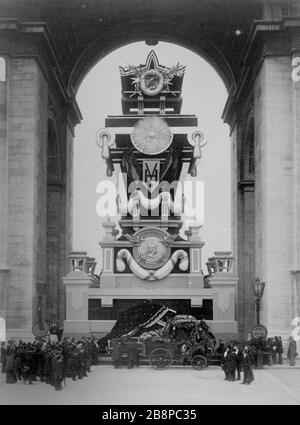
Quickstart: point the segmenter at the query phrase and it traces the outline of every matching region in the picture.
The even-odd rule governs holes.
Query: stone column
[[[64,189],[64,184],[60,181],[48,181],[47,186],[47,318],[50,320],[65,319],[59,316],[60,304],[61,306],[60,293],[61,277],[66,274],[66,271],[62,274],[60,269],[61,265],[61,240],[64,236],[65,231],[62,210],[62,192]]]
[[[236,260],[233,265],[234,273],[240,277],[243,273],[243,257],[241,248],[242,240],[241,236],[243,233],[243,217],[242,213],[243,209],[241,195],[240,190],[239,192],[240,172],[241,168],[240,163],[242,144],[241,126],[236,123],[232,129],[231,138],[231,235],[232,235],[231,239],[232,255]],[[237,290],[237,313],[239,329],[239,333],[243,334],[244,328],[243,290],[242,280],[239,283]]]
[[[294,129],[293,140],[293,194],[294,198],[293,203],[293,252],[291,274],[291,299],[292,303],[291,310],[291,320],[296,317],[300,317],[300,34],[296,33],[293,38],[292,51],[292,63],[294,67],[292,77],[292,91],[293,113],[293,125]]]
[[[266,282],[265,292],[262,300],[261,323],[267,327],[270,335],[282,335],[290,329],[291,283],[290,273],[294,234],[293,223],[293,146],[294,142],[293,127],[294,127],[292,101],[291,57],[282,55],[273,56],[269,54],[264,60],[254,84],[255,142],[255,162],[256,166],[255,187],[255,210],[256,216],[255,243],[255,273],[261,280]]]
[[[7,289],[9,274],[7,259],[7,191],[8,177],[7,173],[8,169],[7,157],[8,153],[7,122],[7,77],[6,60],[4,57],[0,57],[0,317],[6,319],[6,305]]]
[[[255,277],[255,260],[254,256],[255,234],[255,202],[254,181],[241,181],[239,185],[239,196],[240,200],[239,219],[239,247],[238,251],[239,259],[238,276],[239,274],[238,297],[238,316],[239,330],[241,338],[245,338],[255,324],[255,312],[254,297],[252,283]]]
[[[65,129],[65,142],[63,142],[65,159],[63,163],[63,176],[64,186],[61,195],[61,211],[62,215],[61,220],[61,224],[63,231],[63,237],[60,238],[61,249],[60,266],[60,276],[66,276],[69,270],[68,255],[72,248],[73,222],[73,147],[74,129],[75,123],[66,120]],[[61,277],[60,279],[59,290],[60,296],[59,317],[61,321],[66,317],[66,290]]]
[[[47,127],[48,85],[37,61],[32,58],[16,58],[12,57],[8,59],[7,82],[8,97],[7,136],[9,141],[7,155],[7,216],[6,220],[7,236],[7,260],[10,271],[7,293],[7,324],[8,336],[31,336],[32,323],[36,318],[36,313],[33,309],[33,300],[35,306],[36,294],[35,286],[37,281],[44,282],[46,269],[46,189]]]
[[[62,279],[69,272],[67,257],[72,248],[72,205],[73,183],[73,125],[66,123],[67,119],[62,115],[60,120],[64,122],[58,122],[58,130],[54,141],[48,138],[48,143],[57,143],[58,149],[48,150],[48,155],[53,155],[55,161],[59,160],[58,164],[53,163],[51,168],[49,165],[51,158],[48,161],[48,178],[47,185],[48,189],[47,193],[48,197],[47,204],[47,288],[48,292],[47,307],[47,318],[65,320],[65,289]]]

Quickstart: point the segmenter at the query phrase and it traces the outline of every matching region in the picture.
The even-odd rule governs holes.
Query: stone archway
[[[66,275],[66,256],[71,247],[72,169],[72,140],[76,123],[80,121],[81,115],[75,100],[75,93],[81,80],[95,62],[117,47],[130,42],[144,40],[151,44],[159,40],[174,42],[200,54],[212,64],[222,77],[229,92],[223,118],[230,125],[232,141],[232,196],[233,248],[235,257],[240,259],[244,251],[240,236],[245,232],[243,213],[245,194],[241,196],[241,161],[244,144],[248,137],[245,132],[249,103],[253,102],[255,153],[255,274],[268,283],[263,300],[262,319],[271,332],[287,333],[290,326],[291,272],[297,277],[295,284],[299,286],[299,227],[300,204],[299,175],[299,87],[291,78],[291,57],[300,56],[300,29],[298,1],[262,0],[192,0],[188,3],[177,0],[171,2],[142,0],[106,2],[91,0],[68,2],[10,0],[3,5],[0,32],[0,54],[7,59],[6,81],[0,81],[1,89],[6,94],[1,101],[0,120],[3,124],[0,135],[0,169],[5,175],[0,191],[0,229],[6,229],[5,244],[1,252],[0,273],[1,292],[6,291],[5,317],[11,333],[31,333],[32,322],[35,316],[33,299],[37,294],[37,282],[46,282],[47,264],[47,139],[50,104],[55,105],[60,146],[62,180],[60,241],[61,273]],[[242,267],[239,259],[238,271]]]
[[[141,22],[134,22],[131,27],[131,32],[126,31],[127,26],[120,24],[107,34],[106,39],[101,38],[97,38],[89,45],[84,49],[74,64],[69,78],[68,87],[76,93],[82,81],[92,67],[100,60],[116,49],[135,42],[141,41],[145,41],[151,45],[161,41],[169,42],[186,48],[197,54],[207,61],[216,71],[222,79],[228,92],[234,93],[236,86],[236,78],[231,65],[226,57],[215,45],[210,39],[203,35],[195,42],[198,36],[196,22],[192,22],[188,37],[184,35],[186,29],[184,24],[176,22],[169,22],[168,26],[164,20],[155,19],[146,26]],[[155,34],[155,38],[153,41],[153,34]]]

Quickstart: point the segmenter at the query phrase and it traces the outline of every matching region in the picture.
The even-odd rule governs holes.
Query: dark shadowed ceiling
[[[13,18],[18,19],[22,22],[46,22],[63,74],[66,84],[76,90],[89,69],[100,59],[113,50],[131,42],[144,40],[152,43],[159,40],[173,42],[188,48],[201,55],[212,64],[222,77],[229,91],[235,88],[241,69],[241,60],[253,21],[262,17],[262,1],[256,0],[0,0],[2,19]]]

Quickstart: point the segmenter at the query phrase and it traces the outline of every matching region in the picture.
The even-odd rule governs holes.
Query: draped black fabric
[[[169,152],[165,160],[161,165],[160,176],[160,181],[166,181],[171,182],[175,180],[179,180],[180,175],[182,167],[182,163],[180,159],[181,155],[181,146],[177,146],[175,147],[171,147]],[[127,173],[128,184],[134,181],[142,181],[142,167],[139,163],[135,155],[132,150],[124,151],[121,165],[121,169],[123,173]]]
[[[166,181],[171,182],[175,180],[179,180],[180,175],[182,167],[182,162],[180,161],[181,147],[182,146],[178,146],[174,147],[171,147],[168,155],[161,167],[160,180],[161,181]]]
[[[123,173],[127,173],[128,184],[129,184],[134,181],[141,181],[142,179],[142,168],[132,150],[129,150],[124,152],[121,165],[121,169]]]
[[[116,323],[112,329],[110,333],[103,338],[98,341],[100,355],[106,353],[106,347],[109,339],[117,338],[133,330],[143,323],[150,319],[154,314],[158,312],[163,306],[162,304],[155,302],[151,300],[147,300],[137,304],[130,308],[120,313],[119,317]]]

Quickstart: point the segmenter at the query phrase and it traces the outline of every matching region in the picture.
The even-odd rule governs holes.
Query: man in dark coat
[[[89,349],[88,350],[88,346],[87,345],[84,351],[85,357],[85,366],[86,372],[91,372],[91,353]]]
[[[236,368],[237,374],[236,379],[239,380],[241,379],[241,373],[243,361],[243,351],[241,346],[235,346],[236,356]]]
[[[115,343],[115,344],[112,351],[112,356],[114,367],[117,369],[120,365],[122,357],[122,354],[124,350],[124,344],[122,343]]]
[[[23,344],[19,344],[17,348],[16,347],[15,358],[15,363],[16,375],[18,380],[21,381],[22,377],[22,367],[24,360],[24,351]]]
[[[270,341],[272,349],[272,361],[273,365],[276,365],[277,363],[277,342],[275,338],[271,338]]]
[[[69,358],[70,352],[74,350],[74,346],[73,348],[71,341],[67,339],[64,339],[62,342],[62,348],[63,352],[64,364],[65,368],[67,368],[67,363]]]
[[[280,336],[278,337],[276,336],[275,338],[276,342],[278,358],[278,364],[283,364],[282,353],[283,355],[283,347],[282,340]]]
[[[231,346],[228,353],[226,357],[226,367],[227,371],[228,381],[235,381],[235,375],[237,364],[237,353],[233,346]]]
[[[98,358],[99,348],[95,337],[93,334],[91,341],[91,347],[92,361],[92,365],[97,365],[98,363]]]
[[[248,385],[254,380],[253,369],[253,359],[249,350],[248,346],[247,345],[244,347],[243,354],[243,364],[244,378],[242,384],[246,384]]]
[[[229,351],[229,347],[226,347],[223,353],[221,360],[221,366],[225,374],[225,380],[228,380],[228,365],[227,358]]]
[[[51,369],[52,355],[50,346],[48,346],[45,351],[44,356],[43,369],[43,373],[45,380],[46,383],[48,384],[52,384],[52,376]]]
[[[28,380],[30,385],[32,385],[34,380],[35,382],[36,380],[37,367],[36,360],[36,349],[34,345],[35,344],[28,343],[25,352],[24,356],[26,365],[28,366]]]
[[[39,376],[41,382],[44,382],[45,379],[44,374],[44,364],[43,366],[44,360],[44,352],[43,343],[44,342],[40,341],[36,344],[36,352],[35,357],[36,369],[37,376]]]
[[[62,323],[58,322],[57,327],[57,333],[58,341],[60,342],[63,336],[63,333],[64,329]]]
[[[267,355],[267,364],[270,366],[274,365],[273,364],[273,345],[271,337],[264,340],[263,352],[264,351]]]
[[[52,366],[53,370],[53,380],[54,386],[56,391],[62,390],[62,383],[65,378],[65,374],[64,367],[63,358],[60,352],[56,352],[53,358]]]
[[[1,358],[2,368],[1,372],[4,373],[5,373],[5,365],[6,353],[5,342],[1,342]]]
[[[5,369],[6,373],[6,383],[9,384],[13,384],[17,382],[16,371],[15,355],[15,351],[13,346],[11,346],[7,348],[6,357]]]
[[[290,366],[295,366],[295,359],[297,355],[297,345],[295,340],[291,337],[289,337],[289,345],[288,349],[287,356],[290,362]]]
[[[139,360],[139,352],[137,344],[133,343],[129,343],[128,346],[127,350],[128,358],[128,369],[130,369],[135,366],[139,366],[140,365]]]
[[[77,361],[76,355],[74,349],[70,351],[69,351],[67,363],[67,368],[69,376],[73,378],[71,379],[74,381],[76,381],[77,373]]]
[[[84,364],[82,352],[80,343],[77,347],[76,351],[77,367],[77,371],[78,379],[83,379],[84,375]]]
[[[83,342],[81,342],[80,345],[80,349],[79,349],[81,365],[82,377],[87,377],[86,360],[86,352],[85,348],[83,344]]]
[[[220,339],[219,342],[219,344],[216,350],[216,354],[220,357],[224,355],[223,354],[225,350],[225,345],[222,339]]]

